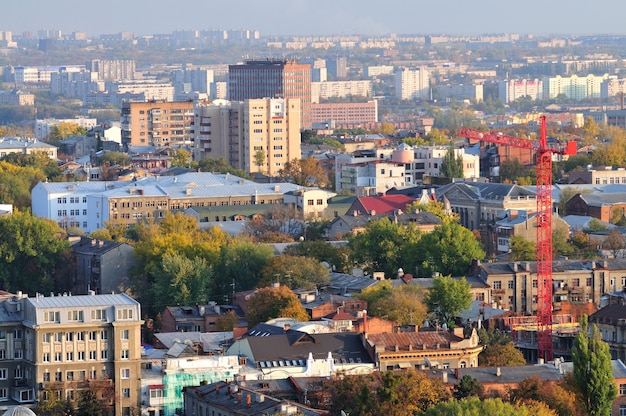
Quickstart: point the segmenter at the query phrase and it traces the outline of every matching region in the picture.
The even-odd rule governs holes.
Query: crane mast
[[[552,330],[553,292],[552,277],[552,154],[564,154],[569,155],[576,154],[576,142],[568,142],[564,149],[549,148],[547,144],[546,127],[546,117],[541,115],[539,140],[533,140],[503,135],[502,133],[482,132],[463,128],[458,131],[458,136],[470,139],[489,142],[513,147],[529,149],[535,152],[536,176],[536,199],[537,203],[536,222],[536,243],[535,247],[537,282],[537,325],[538,357],[546,362],[553,359]]]

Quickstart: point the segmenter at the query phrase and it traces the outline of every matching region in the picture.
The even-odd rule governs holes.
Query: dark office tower
[[[344,57],[339,57],[335,58],[330,58],[326,60],[326,66],[329,74],[333,80],[337,80],[346,78],[348,73],[347,68],[347,59]]]
[[[307,64],[300,64],[294,61],[286,60],[272,60],[258,61],[250,60],[243,64],[229,66],[228,87],[228,96],[231,101],[243,101],[247,99],[270,98],[278,97],[291,99],[296,98],[300,99],[301,105],[301,129],[311,129],[311,67]]]

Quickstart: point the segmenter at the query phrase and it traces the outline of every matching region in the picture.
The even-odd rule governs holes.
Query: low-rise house
[[[508,253],[510,250],[510,241],[512,236],[520,236],[526,240],[531,242],[536,243],[536,231],[537,213],[530,213],[525,210],[513,210],[509,209],[500,215],[501,219],[495,222],[497,241],[497,251],[501,253]],[[565,221],[556,215],[552,215],[552,229],[562,231],[566,236],[569,235],[569,226]]]
[[[607,305],[597,311],[589,316],[589,324],[595,324],[600,332],[603,340],[608,343],[612,358],[615,359],[626,360],[626,306],[622,298],[622,302]]]
[[[419,212],[415,213],[405,212],[401,210],[395,210],[393,212],[381,215],[372,215],[370,214],[358,215],[355,210],[352,215],[345,215],[334,218],[327,226],[327,235],[333,239],[342,239],[346,234],[351,233],[356,234],[364,231],[368,222],[387,217],[393,222],[406,226],[410,224],[414,224],[416,228],[424,232],[429,232],[433,231],[435,227],[442,224],[441,220],[433,214],[428,212]]]
[[[216,325],[221,313],[220,307],[214,302],[210,302],[206,305],[188,306],[168,306],[161,314],[161,332],[212,332],[216,331]]]
[[[593,194],[577,194],[568,200],[566,204],[566,210],[569,215],[591,216],[605,222],[613,223],[618,221],[623,218],[626,212],[626,193],[595,193]]]
[[[468,337],[464,337],[464,327],[456,327],[453,333],[446,330],[427,329],[416,332],[404,332],[371,334],[366,332],[363,336],[366,349],[381,371],[402,369],[455,368],[478,367],[478,354],[483,350],[483,346],[479,344],[479,340],[476,330],[472,329]]]

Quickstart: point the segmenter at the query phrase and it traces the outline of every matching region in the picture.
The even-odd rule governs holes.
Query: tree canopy
[[[353,295],[358,298],[367,301],[368,305],[368,315],[385,318],[400,325],[413,324],[421,325],[426,318],[427,314],[426,306],[423,300],[424,295],[422,289],[414,285],[404,285],[396,287],[392,286],[387,280],[380,284],[364,289],[361,293]]]
[[[300,256],[280,255],[271,257],[267,261],[261,272],[261,279],[258,284],[261,287],[268,286],[276,282],[286,286],[292,289],[316,289],[330,281],[328,268],[324,267],[319,261],[313,258]]]
[[[484,347],[483,351],[479,355],[479,366],[494,367],[517,366],[526,365],[526,361],[522,353],[516,348],[508,334],[498,330],[481,328],[479,331],[479,338]]]
[[[508,403],[499,398],[490,398],[482,400],[477,397],[473,396],[460,400],[449,400],[445,402],[439,403],[427,409],[422,415],[427,416],[456,416],[460,415],[467,416],[481,416],[485,415],[496,416],[557,416],[556,412],[552,410],[545,404],[538,402],[517,403],[515,404]]]
[[[298,185],[309,187],[316,186],[320,188],[325,188],[330,185],[328,175],[311,155],[304,159],[294,159],[285,163],[284,169],[280,170],[279,175],[282,179],[291,181]]]
[[[459,313],[467,309],[471,306],[472,296],[470,292],[470,285],[464,278],[460,279],[454,279],[449,276],[442,276],[433,279],[433,286],[427,291],[426,302],[429,312],[434,316],[442,323],[451,324]]]
[[[257,324],[271,319],[284,317],[285,318],[293,318],[302,321],[308,321],[309,317],[297,296],[287,287],[282,285],[278,287],[270,287],[262,288],[253,294],[248,303],[248,311],[246,318],[249,328],[253,327]]]

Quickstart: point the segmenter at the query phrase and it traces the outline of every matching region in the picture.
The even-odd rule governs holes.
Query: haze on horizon
[[[626,30],[622,17],[626,14],[626,2],[618,0],[599,0],[594,2],[571,0],[567,3],[535,0],[521,2],[486,0],[475,2],[464,0],[432,1],[410,0],[389,0],[385,1],[363,0],[238,0],[231,1],[201,0],[186,0],[178,3],[167,0],[110,0],[103,2],[76,0],[21,0],[2,3],[0,7],[0,29],[19,35],[25,31],[36,32],[41,29],[60,29],[65,35],[79,30],[91,36],[129,31],[139,36],[168,33],[178,30],[222,29],[227,30],[248,29],[259,30],[261,35],[337,35],[430,34],[466,35],[496,33],[582,35],[601,34],[624,35]]]

